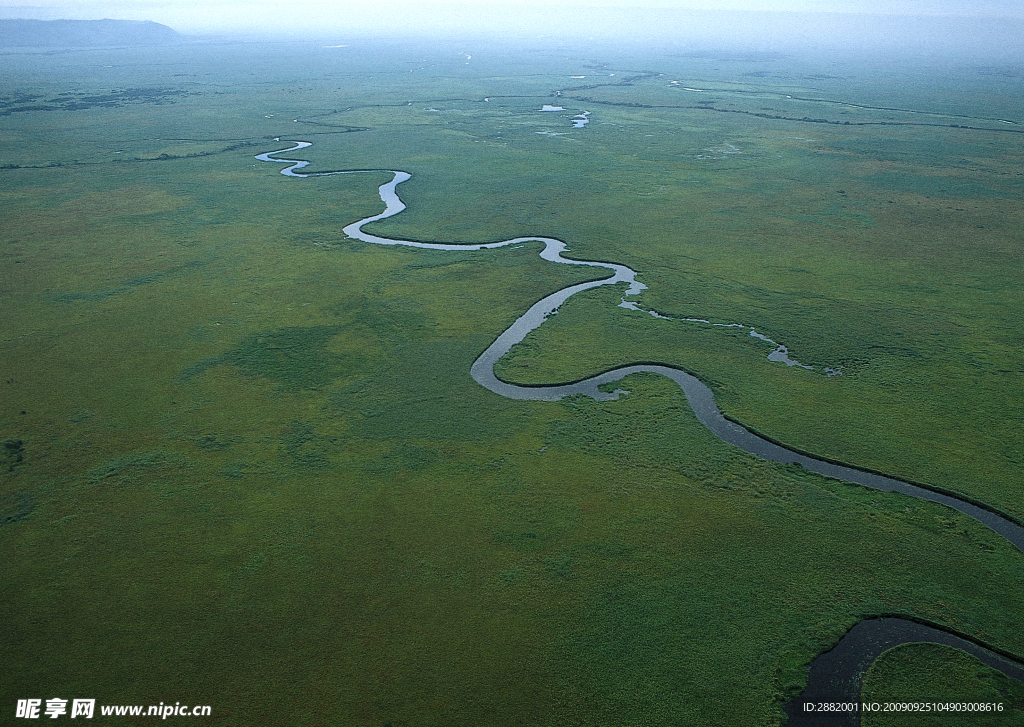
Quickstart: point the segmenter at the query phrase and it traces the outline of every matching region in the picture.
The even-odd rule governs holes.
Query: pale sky
[[[621,34],[639,39],[649,32],[664,38],[674,32],[729,35],[746,42],[760,34],[780,32],[778,28],[765,29],[743,12],[766,11],[859,14],[874,16],[872,32],[864,23],[854,26],[853,35],[871,36],[885,43],[885,20],[878,15],[930,16],[932,25],[943,16],[951,29],[958,23],[952,18],[1007,19],[1016,28],[1024,21],[1024,0],[521,0],[488,2],[483,0],[449,0],[443,3],[424,0],[0,0],[0,17],[92,19],[105,18],[154,20],[187,34],[242,32],[309,33],[382,32],[389,35],[417,32],[552,34],[563,32],[579,36],[609,37]],[[820,37],[823,43],[837,33],[835,23],[818,28],[804,17],[791,28],[795,38]],[[665,13],[672,9],[698,11],[705,28],[690,23],[675,30]],[[922,42],[927,42],[936,31],[924,28]],[[729,13],[736,13],[736,23],[729,29]]]

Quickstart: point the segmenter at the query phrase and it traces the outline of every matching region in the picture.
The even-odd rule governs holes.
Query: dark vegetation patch
[[[182,465],[182,457],[176,453],[164,451],[146,451],[127,454],[113,459],[89,470],[86,474],[87,481],[92,484],[96,484],[109,480],[115,481],[119,484],[134,484],[141,478],[151,473],[176,468]]]
[[[373,338],[392,345],[403,344],[427,338],[436,323],[424,313],[418,303],[412,300],[384,299],[365,299],[349,307],[337,307],[338,312],[354,318],[353,326]],[[401,279],[405,273],[397,273],[393,279]]]
[[[295,420],[285,428],[280,437],[282,449],[292,463],[303,467],[320,468],[326,467],[330,461],[330,455],[337,450],[336,444],[337,440],[318,433],[311,422],[302,420]]]
[[[205,358],[185,368],[178,376],[178,381],[185,381],[218,365],[233,365],[249,376],[267,378],[282,390],[291,392],[307,389],[318,389],[337,379],[361,370],[362,356],[353,353],[339,354],[330,349],[331,340],[344,328],[338,324],[305,327],[288,327],[264,332],[247,337],[235,348],[221,355]]]
[[[119,157],[109,163],[114,164],[137,162],[164,161],[207,157],[257,147],[262,148],[266,146],[266,139],[258,140],[245,140],[230,144],[221,148],[202,151],[191,152],[183,154],[173,154],[165,152],[155,156],[145,157],[141,156],[125,157]],[[196,141],[205,142],[206,140],[194,140],[188,139],[183,141]],[[59,163],[53,166],[60,166]]]
[[[13,472],[24,460],[24,452],[25,454],[24,442],[20,439],[8,439],[3,442],[2,455],[8,472]]]
[[[69,414],[69,421],[76,423],[83,423],[95,417],[95,412],[86,408],[79,408]]]
[[[81,300],[88,301],[97,301],[128,292],[141,286],[162,281],[184,271],[196,269],[208,265],[209,261],[196,260],[163,271],[159,271],[136,277],[126,281],[117,287],[101,291],[69,293],[58,294],[53,296],[53,301],[61,303],[69,303]]]
[[[285,391],[297,391],[303,389],[317,389],[351,372],[350,358],[332,352],[329,348],[330,341],[342,328],[336,324],[306,327],[291,327],[254,335],[247,338],[236,348],[223,355],[223,363],[234,365],[247,375],[267,378]]]
[[[15,113],[65,111],[77,111],[95,108],[120,108],[131,105],[148,104],[167,104],[186,96],[195,95],[196,92],[179,89],[157,88],[127,88],[111,90],[107,92],[64,92],[56,94],[35,94],[22,92],[0,97],[0,116],[7,116]]]
[[[983,76],[989,76],[1007,78],[1013,79],[1024,78],[1024,69],[1017,65],[987,65],[985,66],[979,66],[975,68],[975,72]]]
[[[196,447],[203,451],[221,451],[229,448],[233,445],[233,441],[229,439],[222,439],[213,433],[208,433],[194,438],[192,440]]]
[[[219,355],[217,356],[205,357],[188,366],[178,374],[177,379],[180,382],[185,382],[196,376],[205,372],[211,368],[225,362],[223,356]]]
[[[141,162],[155,162],[202,158],[257,147],[263,149],[266,145],[266,140],[245,140],[215,149],[178,154],[164,152],[154,156],[122,156],[106,161],[84,161],[74,160],[69,162],[57,161],[41,164],[23,164],[11,163],[0,165],[0,170],[35,169],[49,169],[74,166],[118,165]],[[183,141],[206,141],[204,140],[179,140]]]
[[[27,493],[17,493],[12,495],[6,496],[0,499],[0,526],[17,522],[26,519],[35,511],[37,504],[35,500]]]

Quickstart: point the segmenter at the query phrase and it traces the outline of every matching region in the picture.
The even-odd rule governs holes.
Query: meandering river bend
[[[566,287],[541,299],[499,336],[472,364],[470,374],[480,385],[501,396],[521,400],[556,401],[571,395],[584,395],[599,401],[616,400],[623,390],[605,391],[601,389],[634,373],[658,373],[675,381],[682,389],[698,420],[724,441],[762,459],[785,464],[797,464],[818,474],[882,491],[895,492],[946,505],[986,525],[1024,553],[1024,529],[1005,516],[959,498],[887,476],[820,459],[787,448],[758,435],[728,419],[719,410],[710,389],[697,378],[677,368],[658,364],[639,364],[620,367],[574,383],[548,386],[520,386],[497,379],[493,366],[570,297],[585,290],[606,285],[628,284],[622,300],[638,293],[647,287],[636,280],[637,273],[625,265],[571,259],[562,256],[568,247],[563,241],[545,237],[521,237],[485,244],[450,244],[421,242],[379,237],[362,230],[365,225],[397,215],[406,208],[395,188],[412,177],[408,172],[376,169],[299,173],[310,162],[276,157],[311,146],[310,142],[296,141],[292,147],[256,155],[256,160],[287,164],[281,173],[292,178],[373,172],[392,174],[392,179],[378,188],[385,211],[350,224],[342,229],[349,238],[378,245],[403,246],[443,251],[467,251],[491,249],[528,242],[544,243],[540,258],[556,263],[602,268],[611,272],[607,277]],[[1024,664],[951,632],[901,618],[868,619],[853,627],[834,649],[820,656],[811,664],[806,691],[785,705],[792,725],[857,725],[859,714],[801,712],[796,706],[806,701],[858,702],[864,673],[883,650],[906,642],[933,641],[963,648],[1013,678],[1024,679]]]

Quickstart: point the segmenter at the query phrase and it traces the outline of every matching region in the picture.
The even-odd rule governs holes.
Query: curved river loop
[[[1024,552],[1024,528],[1001,514],[959,498],[887,476],[820,459],[792,450],[758,435],[725,417],[716,405],[712,391],[697,378],[677,368],[659,364],[639,364],[620,367],[571,384],[544,386],[520,386],[497,379],[494,364],[555,312],[571,295],[603,285],[628,284],[620,306],[638,309],[625,299],[647,288],[636,279],[637,272],[624,265],[564,258],[567,244],[554,238],[530,236],[483,244],[428,243],[380,237],[363,231],[365,225],[397,215],[406,208],[397,193],[397,186],[411,178],[408,172],[379,169],[332,171],[304,174],[296,171],[309,165],[308,161],[279,158],[275,156],[312,146],[311,142],[298,141],[290,148],[258,154],[256,160],[287,164],[280,174],[299,178],[373,172],[392,174],[392,180],[378,187],[385,211],[349,224],[342,231],[351,239],[379,245],[412,247],[440,251],[471,251],[497,248],[529,242],[544,243],[540,258],[556,263],[602,268],[612,273],[607,277],[566,287],[542,298],[500,335],[473,363],[470,372],[476,383],[499,395],[516,400],[557,401],[567,396],[582,395],[601,401],[616,400],[624,390],[603,391],[604,387],[635,373],[655,373],[668,377],[680,386],[699,421],[724,441],[765,460],[785,464],[796,464],[820,475],[882,491],[897,492],[950,507],[982,523]],[[946,628],[893,616],[861,620],[830,651],[820,655],[809,665],[807,689],[784,705],[789,725],[859,725],[859,712],[821,713],[802,711],[804,702],[860,702],[863,677],[869,667],[885,650],[906,643],[929,641],[962,649],[1014,679],[1024,681],[1024,663]],[[775,356],[791,365],[799,363]]]

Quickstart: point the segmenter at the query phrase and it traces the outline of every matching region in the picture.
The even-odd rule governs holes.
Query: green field
[[[859,488],[755,459],[723,443],[698,423],[677,386],[655,375],[631,376],[619,401],[516,402],[492,394],[470,379],[469,366],[494,338],[541,297],[595,273],[538,259],[539,246],[445,253],[348,241],[341,227],[380,211],[385,172],[293,179],[253,156],[307,140],[308,171],[401,168],[414,176],[399,188],[408,210],[366,231],[406,239],[478,243],[534,234],[566,240],[570,257],[628,264],[646,286],[635,312],[618,307],[623,286],[580,293],[497,365],[499,377],[527,385],[567,382],[638,360],[679,366],[709,384],[727,415],[789,447],[962,495],[1024,522],[1024,295],[1024,134],[1020,69],[888,67],[863,60],[633,53],[612,47],[492,49],[487,46],[350,41],[344,49],[308,42],[8,55],[0,82],[0,523],[2,711],[24,698],[95,698],[99,704],[211,704],[216,725],[452,727],[488,725],[780,725],[783,703],[802,689],[806,664],[861,618],[892,613],[934,623],[1024,658],[1024,554],[975,521],[935,504]],[[883,700],[1002,698],[1004,720],[956,724],[1022,724],[1021,687],[981,670],[963,654],[913,646],[887,653],[870,671],[865,693]],[[681,319],[753,325],[813,371],[766,360],[774,347],[735,329]]]
[[[982,725],[1004,726],[1024,724],[1020,707],[1011,710],[1010,705],[1024,705],[1024,685],[1008,678],[961,651],[937,644],[921,643],[901,646],[886,652],[866,674],[863,699],[884,705],[911,702],[936,705],[961,704],[1003,705],[1005,710],[974,713],[965,718],[962,713],[909,713],[896,707],[890,712],[870,713],[863,718],[864,727],[915,727],[929,725],[941,726],[956,721]]]

